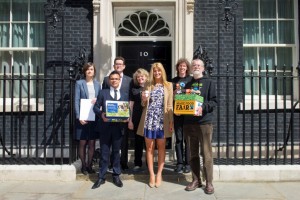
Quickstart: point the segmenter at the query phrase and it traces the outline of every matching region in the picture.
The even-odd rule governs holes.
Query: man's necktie
[[[114,100],[117,100],[117,90],[114,90]]]

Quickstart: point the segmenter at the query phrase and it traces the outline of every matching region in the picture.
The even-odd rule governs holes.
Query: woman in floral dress
[[[143,111],[140,123],[138,129],[138,134],[145,137],[146,149],[146,155],[148,168],[150,176],[149,183],[149,187],[159,187],[162,182],[162,172],[164,167],[165,157],[165,152],[166,138],[171,137],[173,132],[173,90],[172,83],[168,82],[166,78],[166,73],[164,68],[161,63],[153,63],[150,72],[148,85],[147,85],[142,93],[142,101]],[[158,150],[158,170],[156,176],[155,175],[153,165],[155,145]]]

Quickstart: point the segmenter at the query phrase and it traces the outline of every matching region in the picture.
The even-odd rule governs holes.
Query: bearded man
[[[200,58],[196,58],[192,60],[192,69],[193,77],[191,81],[187,83],[185,89],[189,89],[193,91],[203,97],[204,101],[200,108],[197,116],[190,115],[186,115],[184,119],[184,123],[183,128],[185,134],[185,138],[187,142],[190,149],[190,164],[193,177],[193,181],[186,186],[185,191],[192,191],[197,188],[201,188],[202,186],[200,175],[200,162],[199,149],[201,155],[203,158],[203,165],[204,177],[206,177],[206,185],[203,191],[207,194],[214,194],[214,188],[212,183],[213,179],[213,166],[212,147],[211,140],[212,142],[213,127],[212,123],[213,115],[213,111],[217,104],[217,99],[216,94],[215,87],[211,79],[203,75],[205,70],[204,62]]]

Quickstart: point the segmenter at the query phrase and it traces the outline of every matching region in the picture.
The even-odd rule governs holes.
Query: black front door
[[[128,76],[132,77],[133,73],[139,68],[143,68],[149,71],[152,63],[157,62],[161,62],[166,70],[168,80],[170,81],[172,77],[172,59],[171,54],[172,50],[171,46],[171,42],[147,42],[141,41],[143,42],[117,42],[117,56],[121,56],[125,58],[126,62],[126,67],[124,73]]]
[[[129,42],[117,42],[117,56],[121,56],[125,58],[126,62],[126,67],[124,71],[125,75],[132,77],[133,73],[139,68],[143,68],[150,72],[152,62],[161,62],[163,65],[166,71],[168,81],[171,81],[172,75],[172,58],[171,54],[172,50],[171,42],[147,42],[143,41],[139,42]],[[134,148],[134,133],[130,131],[129,135],[128,144],[130,149]],[[171,150],[171,142],[173,141],[169,137],[166,142],[166,148]]]

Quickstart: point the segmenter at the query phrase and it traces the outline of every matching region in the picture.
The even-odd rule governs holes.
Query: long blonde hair
[[[163,85],[168,86],[166,85],[170,85],[169,84],[167,80],[166,72],[163,66],[160,62],[155,62],[157,63],[153,63],[151,66],[150,72],[149,75],[149,83],[152,87],[153,86],[156,84],[154,77],[154,73],[153,72],[156,67],[159,71],[163,72],[162,73],[162,81]]]

